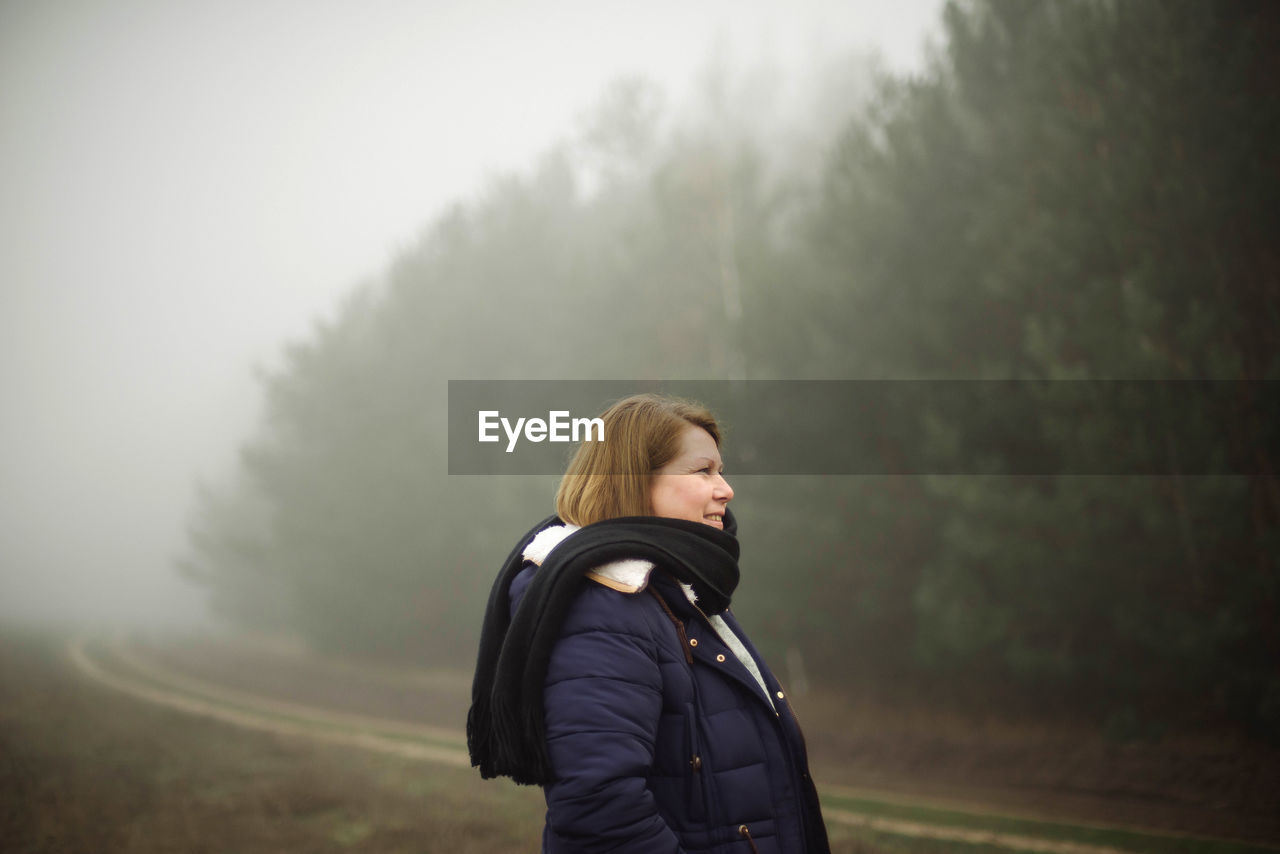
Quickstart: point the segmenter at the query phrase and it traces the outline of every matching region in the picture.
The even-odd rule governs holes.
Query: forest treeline
[[[766,78],[709,73],[697,109],[675,110],[640,80],[613,84],[570,141],[437,217],[421,239],[263,376],[267,409],[232,475],[198,490],[181,571],[207,587],[216,610],[242,625],[298,630],[320,649],[471,665],[488,586],[516,536],[553,509],[554,477],[448,476],[445,411],[448,379],[1207,379],[1270,382],[1280,379],[1280,138],[1277,4],[1196,0],[985,0],[946,6],[942,41],[926,71],[906,79],[880,74],[866,61],[830,68],[808,95],[814,110],[778,110]],[[1220,430],[1223,458],[1245,459],[1245,474],[1134,476],[769,476],[734,480],[745,558],[736,609],[765,647],[819,685],[974,708],[994,704],[1091,720],[1116,739],[1156,737],[1167,728],[1233,727],[1280,738],[1280,493],[1273,399],[1239,400],[1239,420]],[[918,416],[942,449],[1019,439],[995,414],[938,424],[924,406]],[[1082,427],[1048,406],[1037,428],[1048,437]],[[1195,396],[1179,405],[1194,420]]]

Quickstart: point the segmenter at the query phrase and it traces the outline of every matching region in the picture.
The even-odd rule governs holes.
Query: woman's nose
[[[715,491],[715,497],[722,498],[726,502],[733,499],[734,491],[722,474],[717,476],[719,481]]]

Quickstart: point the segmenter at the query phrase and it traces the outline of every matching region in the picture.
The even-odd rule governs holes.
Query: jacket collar
[[[656,567],[652,562],[640,559],[613,561],[587,572],[587,577],[612,589],[627,593],[637,593],[646,589],[651,574]],[[580,526],[566,524],[546,528],[539,532],[523,550],[523,558],[540,567],[553,550],[575,532],[580,530]],[[696,603],[696,596],[691,585],[682,583],[680,587],[691,603]]]

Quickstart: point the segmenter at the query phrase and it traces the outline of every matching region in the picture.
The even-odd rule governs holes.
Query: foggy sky
[[[849,48],[876,46],[895,70],[918,65],[926,30],[934,29],[942,0],[648,3],[378,0],[270,0],[234,2],[147,0],[0,3],[0,615],[191,624],[203,613],[202,596],[173,572],[196,477],[220,479],[255,420],[259,398],[252,367],[273,364],[284,342],[301,336],[355,284],[375,277],[449,201],[475,194],[495,174],[530,167],[539,152],[566,135],[610,80],[642,73],[679,100],[715,49],[728,52],[738,67],[763,62],[794,71]]]

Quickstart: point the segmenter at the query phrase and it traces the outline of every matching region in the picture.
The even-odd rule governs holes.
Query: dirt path
[[[107,686],[144,701],[242,727],[284,735],[303,737],[462,768],[472,767],[465,749],[435,745],[388,736],[366,727],[372,720],[365,720],[362,727],[355,716],[335,716],[322,711],[271,701],[255,701],[246,705],[246,694],[203,686],[196,696],[179,687],[179,683],[195,681],[180,679],[171,682],[172,675],[153,667],[144,668],[148,676],[173,687],[160,687],[138,678],[115,672],[89,655],[85,638],[81,636],[70,641],[68,653],[74,665],[85,675]],[[434,737],[434,728],[424,728],[423,736]],[[296,721],[283,716],[286,712],[297,715]]]
[[[201,680],[145,660],[118,637],[105,644],[107,655],[89,653],[89,640],[81,635],[70,642],[67,654],[82,674],[111,688],[147,702],[250,729],[356,747],[406,758],[465,768],[471,765],[465,747],[465,734],[457,730],[331,710],[263,696]],[[1127,854],[1119,849],[1010,834],[886,818],[840,809],[825,810],[829,821],[907,837],[982,844],[1047,854]]]
[[[355,713],[335,711],[315,705],[286,701],[232,688],[196,678],[145,660],[118,637],[110,642],[110,651],[115,658],[146,678],[186,693],[205,697],[224,706],[256,709],[274,716],[304,720],[320,726],[388,734],[421,739],[428,739],[456,745],[460,750],[465,748],[465,732],[443,727],[411,723]]]

